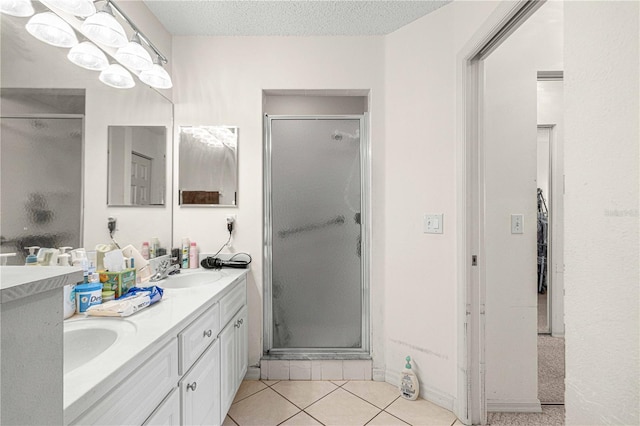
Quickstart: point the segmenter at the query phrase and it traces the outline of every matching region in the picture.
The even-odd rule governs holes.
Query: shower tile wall
[[[261,370],[260,376],[262,380],[372,380],[372,360],[311,360],[262,360],[260,368]]]

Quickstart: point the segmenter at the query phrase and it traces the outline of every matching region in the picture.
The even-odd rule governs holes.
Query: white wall
[[[566,2],[565,9],[565,166],[566,174],[565,223],[566,401],[566,423],[577,425],[602,424],[640,425],[639,292],[639,150],[639,31],[640,11],[638,2]]]
[[[174,242],[186,236],[199,244],[201,253],[215,253],[227,239],[226,214],[237,214],[232,251],[247,251],[254,257],[248,282],[250,365],[258,365],[262,352],[262,193],[263,91],[282,90],[371,89],[371,138],[373,171],[373,257],[379,261],[374,263],[372,278],[373,348],[376,365],[383,366],[380,334],[382,330],[381,299],[383,280],[380,273],[383,245],[381,238],[383,210],[384,112],[384,54],[382,37],[174,37],[173,49],[176,66],[174,70],[175,129],[182,125],[233,125],[239,127],[239,187],[237,208],[204,208],[180,207],[174,199]],[[176,176],[174,192],[178,189]]]
[[[457,371],[456,246],[455,63],[457,53],[496,6],[495,2],[454,2],[385,37],[386,129],[386,143],[384,167],[385,186],[384,257],[377,259],[384,263],[385,305],[384,309],[386,377],[388,382],[396,384],[406,356],[410,355],[415,361],[414,368],[419,378],[423,396],[451,409],[455,405]],[[423,217],[424,213],[444,213],[444,234],[423,234]]]

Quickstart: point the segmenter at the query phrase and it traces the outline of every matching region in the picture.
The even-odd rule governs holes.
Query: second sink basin
[[[99,319],[84,319],[64,322],[63,349],[64,347],[64,361],[63,370],[65,374],[70,372],[90,361],[104,352],[116,343],[119,338],[136,332],[136,326],[126,320],[102,318]]]
[[[172,275],[158,283],[159,287],[172,289],[196,287],[213,283],[225,276],[224,272],[216,270],[207,271],[188,273],[184,273]]]

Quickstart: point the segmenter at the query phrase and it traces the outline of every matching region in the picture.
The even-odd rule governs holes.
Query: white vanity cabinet
[[[234,301],[242,300],[242,303],[236,303],[235,305],[239,310],[226,325],[220,335],[221,359],[221,383],[222,405],[222,413],[226,413],[230,407],[237,391],[247,371],[248,363],[248,319],[246,303],[246,285],[241,285],[226,297]],[[219,421],[223,421],[224,417]]]
[[[180,386],[182,413],[181,417],[183,425],[209,425],[214,424],[221,417],[220,392],[220,340],[216,339],[214,343],[210,346],[192,368],[180,381]]]

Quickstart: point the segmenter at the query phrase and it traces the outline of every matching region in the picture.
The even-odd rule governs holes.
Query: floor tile
[[[268,379],[273,380],[290,380],[290,360],[273,360],[268,362]]]
[[[287,426],[314,426],[318,425],[322,426],[323,425],[304,412],[300,412],[280,425]]]
[[[276,380],[261,380],[261,382],[268,386],[272,386],[280,381]]]
[[[301,361],[290,361],[290,380],[311,380],[311,361],[299,360]]]
[[[344,385],[344,384],[348,382],[346,381],[332,380],[331,382],[335,384],[340,387]]]
[[[364,425],[379,413],[380,409],[370,404],[342,389],[338,389],[317,402],[308,407],[305,411],[324,424],[329,426],[333,425],[346,426],[360,426]]]
[[[343,378],[346,380],[372,380],[372,364],[371,360],[344,360],[343,363]]]
[[[401,420],[383,411],[379,414],[366,425],[368,426],[405,426],[408,424]]]
[[[291,417],[300,411],[297,407],[288,401],[270,388],[266,388],[232,405],[228,415],[238,424],[242,426],[248,425],[265,426],[273,426],[278,424]]]
[[[321,360],[321,380],[343,380],[343,362],[340,360]]]
[[[321,398],[338,388],[335,384],[325,381],[281,381],[273,386],[272,389],[300,408],[303,409],[307,407]]]
[[[391,414],[414,426],[431,425],[442,425],[450,426],[455,422],[456,418],[454,414],[449,411],[423,399],[419,399],[414,401],[410,401],[403,398],[399,398],[384,410]]]
[[[366,381],[348,381],[342,388],[362,398],[376,406],[382,409],[386,407],[399,397],[399,392],[396,387],[386,382]]]
[[[464,426],[464,422],[463,424],[458,418],[455,423],[454,422],[453,426]]]
[[[233,420],[228,417],[230,416],[226,416],[224,421],[222,425],[223,426],[237,426],[237,425]]]
[[[244,380],[241,384],[237,392],[233,402],[237,402],[266,388],[268,386],[260,381],[252,380]]]

